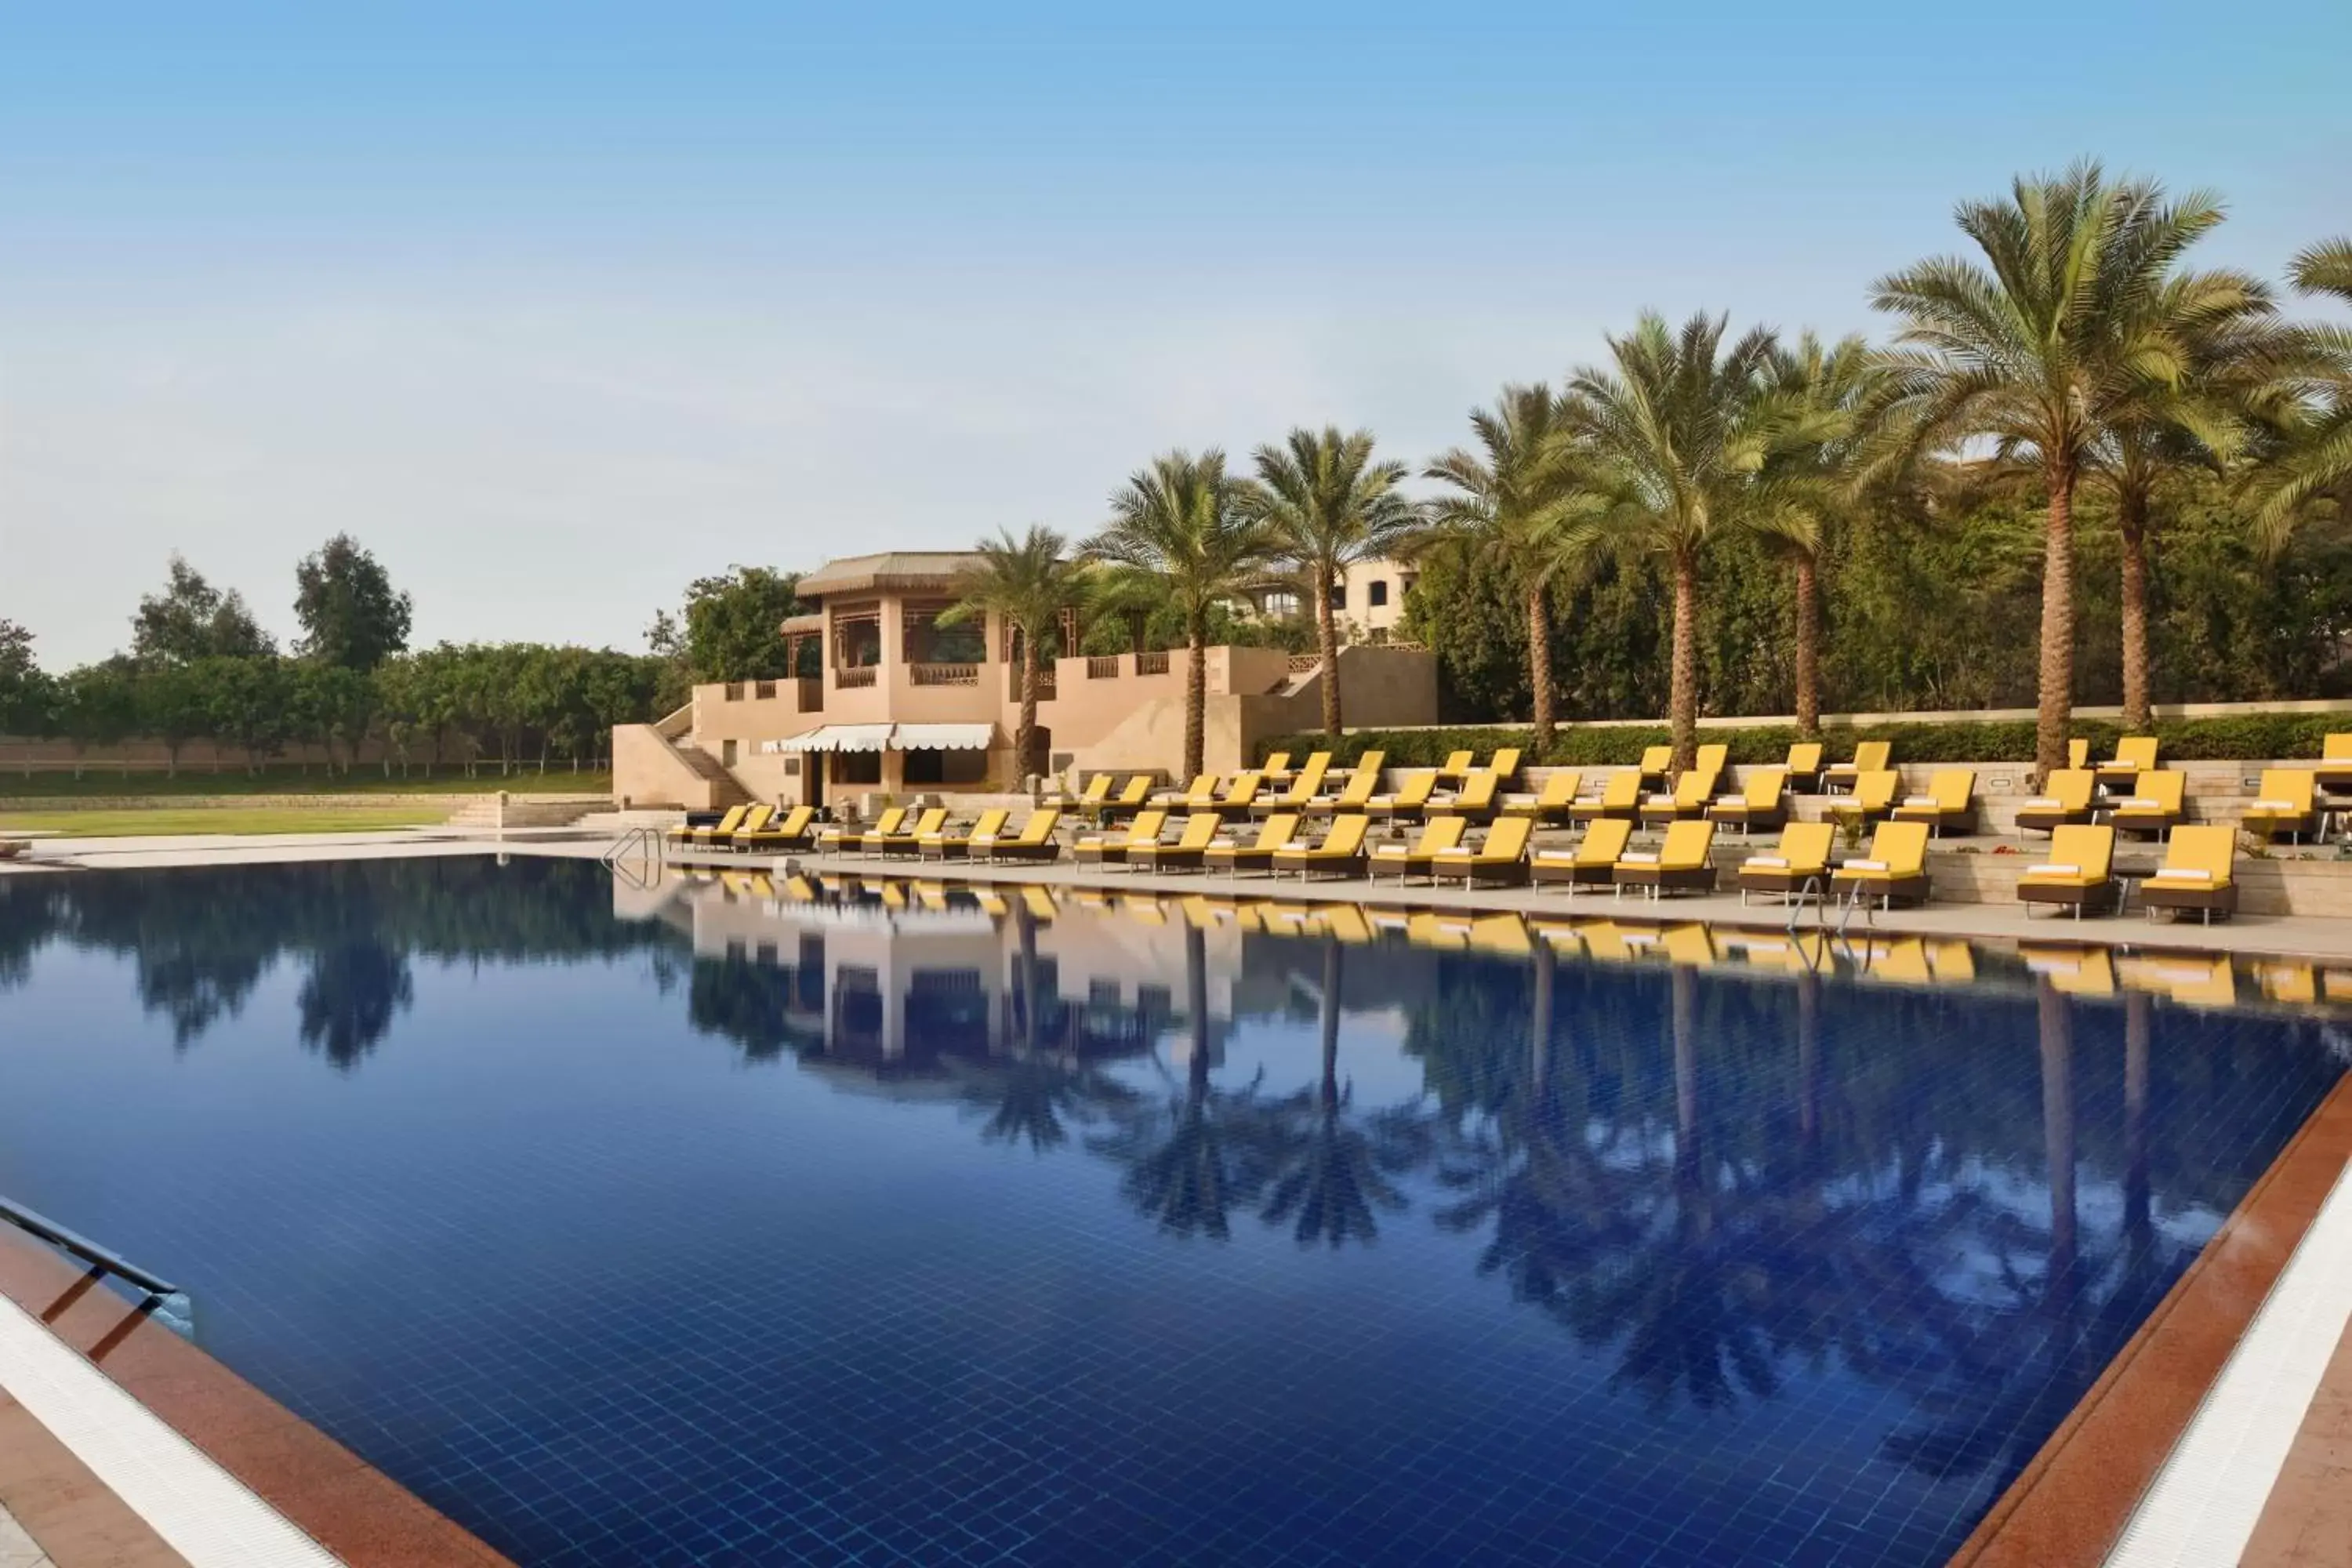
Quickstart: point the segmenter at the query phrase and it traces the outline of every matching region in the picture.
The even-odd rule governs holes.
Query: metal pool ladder
[[[0,1218],[93,1267],[97,1271],[119,1277],[157,1299],[177,1298],[184,1294],[177,1286],[128,1261],[114,1252],[5,1198],[0,1196]]]
[[[665,840],[660,830],[645,825],[628,827],[600,857],[603,865],[643,889],[659,878],[666,860]]]
[[[1832,933],[1827,912],[1831,896],[1819,875],[1807,876],[1791,904],[1786,928],[1790,940],[1796,939],[1804,911],[1809,902],[1814,910],[1813,931],[1826,938]],[[1843,944],[1858,898],[1849,897],[1842,902],[1840,916],[1834,927],[1834,935],[1837,942]],[[1814,964],[1814,958],[1801,947],[1800,951],[1810,965]]]

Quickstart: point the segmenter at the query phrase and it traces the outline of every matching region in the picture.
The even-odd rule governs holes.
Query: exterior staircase
[[[751,797],[740,782],[719,760],[689,741],[678,740],[670,742],[672,750],[708,785],[712,807],[722,809],[749,802]]]

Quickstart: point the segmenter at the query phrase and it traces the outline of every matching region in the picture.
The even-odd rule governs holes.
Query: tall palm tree
[[[1064,608],[1076,602],[1082,591],[1082,569],[1065,557],[1067,546],[1064,536],[1050,529],[1033,524],[1020,539],[1003,529],[996,540],[981,540],[974,547],[982,561],[961,577],[954,588],[958,602],[940,620],[944,623],[993,614],[1018,630],[1021,654],[1020,704],[1015,742],[1018,773],[1042,773],[1044,761],[1035,743],[1041,642]]]
[[[1257,479],[1244,490],[1246,507],[1274,531],[1286,557],[1296,563],[1315,607],[1318,652],[1322,666],[1322,721],[1326,734],[1336,739],[1343,724],[1338,673],[1338,638],[1330,595],[1350,564],[1398,553],[1422,524],[1422,515],[1399,489],[1409,472],[1402,462],[1372,460],[1373,437],[1368,429],[1344,435],[1334,426],[1319,431],[1295,427],[1282,446],[1262,446],[1253,454]]]
[[[1808,737],[1819,734],[1821,620],[1819,569],[1830,526],[1850,514],[1866,468],[1882,373],[1880,359],[1858,334],[1826,344],[1810,330],[1774,353],[1768,374],[1781,439],[1766,460],[1759,483],[1758,533],[1768,551],[1792,568],[1795,592],[1794,704],[1799,731]]]
[[[1625,495],[1613,514],[1615,531],[1637,548],[1665,557],[1675,588],[1669,718],[1677,766],[1688,766],[1695,753],[1697,709],[1696,616],[1701,552],[1714,531],[1751,519],[1759,475],[1774,444],[1777,427],[1766,385],[1777,339],[1761,327],[1726,345],[1727,318],[1698,313],[1675,331],[1655,312],[1644,312],[1631,333],[1607,338],[1611,363],[1580,368],[1569,380],[1574,418]]]
[[[1163,455],[1136,473],[1111,497],[1111,521],[1082,546],[1085,557],[1161,578],[1183,618],[1190,661],[1186,684],[1183,773],[1189,776],[1202,772],[1205,703],[1205,651],[1210,609],[1256,583],[1281,549],[1273,531],[1250,511],[1235,481],[1227,475],[1223,451],[1212,448],[1195,456],[1179,449]]]
[[[2218,201],[2199,192],[2169,203],[2150,181],[2109,182],[2097,163],[2085,161],[2057,175],[2017,179],[2009,199],[1962,204],[1955,221],[1982,252],[1983,265],[1958,256],[1932,259],[1878,280],[1873,304],[1901,318],[1900,349],[1890,361],[1890,409],[1906,451],[1989,443],[2001,458],[2028,458],[2038,468],[2046,505],[2036,751],[2037,774],[2063,766],[2071,717],[2074,624],[2073,516],[2076,489],[2118,422],[2146,405],[2151,386],[2179,386],[2191,373],[2195,352],[2164,313],[2149,309],[2189,247],[2222,220]]]
[[[1582,450],[1568,425],[1566,402],[1545,385],[1507,385],[1494,408],[1475,410],[1469,416],[1481,450],[1455,448],[1433,460],[1424,475],[1452,488],[1424,509],[1431,530],[1423,542],[1455,541],[1498,564],[1522,594],[1526,614],[1534,736],[1538,753],[1549,741],[1556,718],[1555,687],[1549,652],[1549,589],[1574,568],[1586,526],[1603,504]]]
[[[2254,524],[2258,539],[2270,551],[2281,549],[2296,518],[2313,499],[2332,491],[2339,496],[2347,510],[2352,510],[2352,330],[2336,324],[2311,324],[2300,329],[2309,363],[2291,388],[2295,405],[2284,444],[2253,474]],[[2290,268],[2290,279],[2299,291],[2352,305],[2352,237],[2340,237],[2319,243],[2298,255]]]

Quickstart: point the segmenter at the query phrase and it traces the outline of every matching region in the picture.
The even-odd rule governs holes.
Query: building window
[[[1387,605],[1389,599],[1389,584],[1384,580],[1374,580],[1369,584],[1368,596],[1369,605],[1375,607]]]
[[[975,749],[911,749],[902,754],[902,776],[907,787],[977,784],[987,777],[987,752]]]
[[[831,782],[836,784],[878,786],[882,781],[882,757],[880,752],[843,752],[833,753],[831,759]]]
[[[1329,608],[1335,611],[1342,611],[1347,609],[1348,593],[1346,583],[1336,584],[1329,589],[1328,601]]]
[[[1271,617],[1289,618],[1297,616],[1299,611],[1299,604],[1297,595],[1288,592],[1276,592],[1267,595],[1264,601],[1264,614]]]

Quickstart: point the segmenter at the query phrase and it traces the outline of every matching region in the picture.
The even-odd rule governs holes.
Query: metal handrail
[[[648,865],[656,879],[666,864],[666,841],[661,830],[643,825],[627,828],[600,857],[601,863],[609,870],[630,879],[641,887],[649,886],[651,880],[645,872]]]
[[[0,1197],[0,1218],[84,1261],[101,1272],[112,1274],[161,1299],[184,1295],[179,1287],[124,1259],[121,1256],[28,1209]]]

